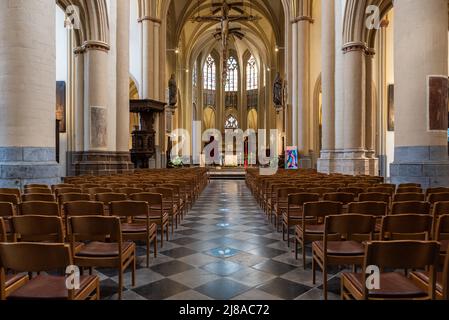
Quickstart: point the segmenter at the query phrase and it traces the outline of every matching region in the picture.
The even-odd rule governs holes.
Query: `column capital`
[[[365,43],[363,42],[349,42],[349,43],[344,44],[342,49],[344,54],[348,53],[349,52],[360,51],[365,53],[367,51],[367,47]]]
[[[143,16],[138,19],[138,23],[142,23],[144,21],[150,21],[160,25],[162,22],[162,20],[155,17],[147,16]]]
[[[314,19],[312,17],[308,16],[299,16],[291,20],[292,25],[293,24],[304,21],[311,23],[314,23]]]
[[[376,50],[373,48],[366,48],[365,51],[365,55],[371,57],[375,56],[376,54]]]
[[[83,48],[84,52],[90,50],[97,50],[107,52],[110,50],[110,46],[106,43],[101,41],[91,40],[87,40],[89,41],[85,41],[82,47],[82,50]]]
[[[80,55],[84,54],[86,50],[82,46],[78,46],[80,47],[77,47],[73,49],[73,53],[76,55]]]

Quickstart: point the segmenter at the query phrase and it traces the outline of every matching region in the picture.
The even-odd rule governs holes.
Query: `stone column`
[[[294,90],[293,95],[297,95],[295,101],[296,99],[297,118],[297,137],[298,151],[300,155],[300,167],[305,168],[309,168],[312,166],[310,154],[309,135],[309,69],[309,47],[310,23],[313,21],[311,17],[306,16],[302,16],[295,19],[297,40],[296,45],[297,54],[296,65],[296,83],[297,87]]]
[[[334,0],[322,0],[322,82],[322,146],[321,155],[318,164],[318,171],[326,173],[333,173],[332,160],[335,147],[335,5]]]
[[[130,108],[129,103],[129,37],[130,15],[130,5],[129,1],[122,1],[118,0],[117,3],[117,101],[117,110],[116,137],[117,151],[120,152],[129,153],[129,138],[130,134],[129,127]]]
[[[449,169],[447,135],[447,106],[448,42],[447,31],[448,27],[447,0],[395,0],[395,7],[395,131],[395,161],[391,166],[391,178],[393,183],[412,182],[421,183],[424,187],[443,186],[449,186]],[[412,36],[408,35],[410,31],[410,21],[418,21]]]
[[[376,155],[375,148],[376,124],[376,115],[374,102],[373,89],[373,63],[375,52],[375,50],[371,48],[368,48],[365,53],[366,75],[366,94],[365,130],[365,142],[366,156],[369,160],[369,175],[379,175],[379,161]]]
[[[75,111],[75,120],[74,118],[75,128],[74,138],[75,142],[74,145],[75,147],[73,151],[80,152],[84,151],[84,50],[81,48],[76,48],[74,51],[74,60],[75,70],[74,81],[75,103],[74,107]]]
[[[154,92],[154,83],[155,79],[154,68],[154,58],[155,46],[157,45],[154,40],[154,29],[155,19],[148,17],[144,17],[139,20],[142,25],[142,45],[143,55],[142,59],[143,79],[143,88],[142,97],[145,99],[152,99],[155,97]]]
[[[55,129],[56,121],[55,110],[56,96],[55,92],[56,78],[55,41],[55,2],[50,0],[40,1],[0,1],[0,111],[0,187],[21,187],[25,184],[40,182],[49,184],[58,182],[58,165],[55,160]]]

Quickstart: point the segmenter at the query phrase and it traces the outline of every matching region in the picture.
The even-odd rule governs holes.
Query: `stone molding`
[[[162,25],[162,20],[154,17],[148,16],[144,16],[138,19],[138,23],[142,23],[144,21],[150,21],[160,25],[161,23]]]

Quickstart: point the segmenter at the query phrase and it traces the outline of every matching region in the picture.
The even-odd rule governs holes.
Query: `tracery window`
[[[255,56],[251,56],[249,60],[248,59],[246,74],[247,72],[247,91],[254,90],[258,89],[258,70],[256,61],[254,57]]]
[[[209,55],[206,60],[204,67],[204,77],[203,75],[204,83],[204,89],[207,90],[216,90],[216,65],[215,61],[211,55]]]
[[[228,92],[234,92],[238,91],[238,65],[237,61],[234,57],[230,57],[227,62],[227,77],[225,85],[225,91]]]

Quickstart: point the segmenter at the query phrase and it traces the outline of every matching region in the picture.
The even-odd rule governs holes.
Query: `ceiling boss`
[[[229,39],[231,36],[235,36],[240,39],[243,39],[244,35],[242,32],[240,27],[231,27],[230,24],[234,22],[241,22],[246,21],[248,22],[260,20],[260,17],[246,13],[244,9],[246,3],[242,2],[237,2],[229,3],[225,0],[221,3],[211,3],[212,11],[212,15],[205,16],[201,16],[199,6],[198,7],[198,15],[191,20],[198,23],[207,22],[216,22],[220,23],[220,27],[214,35],[215,39],[221,40],[222,48],[222,56],[223,70],[222,77],[223,82],[226,82],[227,78],[227,60],[229,48]],[[232,14],[232,11],[234,11],[239,14]]]

